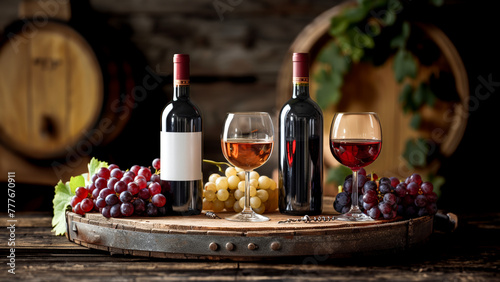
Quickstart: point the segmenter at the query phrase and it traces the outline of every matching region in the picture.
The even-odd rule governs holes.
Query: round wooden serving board
[[[89,248],[107,251],[113,254],[167,258],[200,259],[261,260],[295,256],[300,257],[330,258],[351,257],[361,255],[398,252],[407,250],[426,241],[433,231],[433,216],[427,216],[409,220],[379,220],[371,222],[350,222],[342,221],[277,223],[288,218],[302,218],[282,215],[278,212],[265,214],[272,219],[268,222],[252,223],[232,222],[222,218],[233,213],[217,213],[222,219],[209,218],[203,213],[197,216],[137,217],[121,218],[106,218],[98,213],[89,213],[83,216],[67,211],[67,236],[69,240]]]

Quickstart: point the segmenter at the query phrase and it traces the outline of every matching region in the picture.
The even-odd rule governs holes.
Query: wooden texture
[[[40,158],[63,157],[67,146],[74,147],[77,142],[83,138],[83,134],[91,129],[99,118],[103,101],[102,77],[99,65],[91,48],[79,34],[66,25],[53,22],[49,22],[41,28],[37,28],[35,36],[29,37],[21,31],[4,44],[0,50],[0,82],[1,86],[0,90],[2,118],[0,122],[2,132],[1,139],[9,146],[29,157]]]
[[[352,111],[373,111],[378,113],[382,124],[383,140],[382,151],[376,162],[367,167],[367,171],[375,171],[379,175],[390,175],[404,178],[414,172],[423,173],[436,172],[440,163],[434,162],[422,169],[410,169],[402,157],[408,138],[425,138],[437,144],[437,149],[445,156],[450,156],[456,149],[463,135],[467,122],[467,116],[469,89],[467,74],[461,59],[452,43],[441,30],[434,26],[428,25],[414,24],[413,28],[422,29],[424,35],[430,38],[437,46],[441,52],[440,59],[430,66],[420,64],[415,83],[427,81],[431,74],[438,74],[440,70],[450,71],[455,79],[455,86],[460,98],[460,102],[439,102],[433,107],[426,106],[421,111],[424,127],[418,130],[414,130],[409,126],[411,116],[403,112],[399,99],[399,95],[403,85],[396,82],[393,71],[393,58],[389,58],[382,66],[374,66],[369,63],[354,64],[345,78],[342,88],[342,99],[337,105],[324,109],[324,137],[325,166],[330,167],[340,165],[334,158],[330,152],[329,136],[331,123],[335,112]],[[332,40],[328,34],[331,18],[336,16],[345,8],[356,3],[353,1],[347,1],[324,12],[301,31],[291,45],[287,55],[290,59],[283,62],[278,80],[277,105],[284,104],[289,97],[292,90],[291,77],[291,56],[293,52],[309,52],[312,60],[314,60],[325,45]],[[319,63],[312,61],[311,68],[311,76],[322,67]],[[318,86],[312,78],[311,87],[311,96],[315,98],[315,92]]]
[[[230,280],[253,281],[257,280],[276,281],[330,281],[334,280],[351,281],[369,281],[378,280],[401,281],[500,281],[500,247],[498,240],[500,233],[500,214],[476,214],[458,215],[461,221],[458,230],[451,234],[434,233],[426,245],[413,251],[394,255],[379,255],[365,256],[347,259],[327,259],[321,256],[315,256],[248,262],[193,260],[181,260],[162,258],[150,258],[125,254],[110,255],[108,251],[95,250],[75,244],[63,236],[54,236],[50,231],[51,214],[46,213],[17,213],[16,218],[16,275],[7,273],[8,266],[4,266],[0,276],[1,281],[64,281],[70,279],[81,281],[108,281],[112,280],[127,281],[225,281]],[[0,234],[2,238],[7,238],[9,233],[6,216],[2,216]],[[0,253],[5,258],[11,252],[6,244],[1,244]]]

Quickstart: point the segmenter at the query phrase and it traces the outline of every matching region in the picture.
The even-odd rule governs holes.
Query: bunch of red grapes
[[[429,182],[423,182],[421,176],[415,173],[410,176],[402,183],[397,177],[383,177],[379,179],[376,174],[366,176],[366,171],[362,168],[358,173],[359,206],[362,211],[373,219],[392,219],[398,216],[406,218],[413,218],[428,215],[434,215],[437,211],[437,195],[433,190],[433,184]],[[343,191],[337,194],[334,203],[334,209],[341,213],[346,213],[351,208],[352,178],[352,174],[346,177],[343,186]]]
[[[160,161],[157,157],[152,163],[155,173],[152,173],[151,169],[147,167],[136,165],[125,171],[121,169],[116,164],[112,164],[107,167],[101,167],[95,174],[91,176],[91,182],[85,187],[78,187],[70,203],[73,211],[78,214],[83,215],[88,212],[99,211],[104,217],[126,217],[134,215],[140,215],[155,216],[167,214],[166,204],[167,200],[162,191],[160,183],[160,175],[157,173],[160,168]]]

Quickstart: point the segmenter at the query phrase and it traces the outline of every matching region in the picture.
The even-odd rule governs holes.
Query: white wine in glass
[[[250,172],[267,162],[272,153],[273,147],[273,126],[271,118],[269,114],[265,112],[239,112],[227,114],[221,138],[221,143],[223,154],[229,163],[244,170],[245,174],[244,206],[242,211],[234,216],[225,218],[232,221],[255,222],[268,221],[270,218],[258,214],[253,211],[250,204]]]

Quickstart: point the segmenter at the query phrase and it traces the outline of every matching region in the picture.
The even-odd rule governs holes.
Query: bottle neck
[[[293,93],[292,98],[309,98],[309,78],[307,77],[294,77],[293,80]]]
[[[173,99],[174,101],[181,100],[189,100],[190,98],[190,88],[189,84],[185,85],[174,85],[173,95]]]

